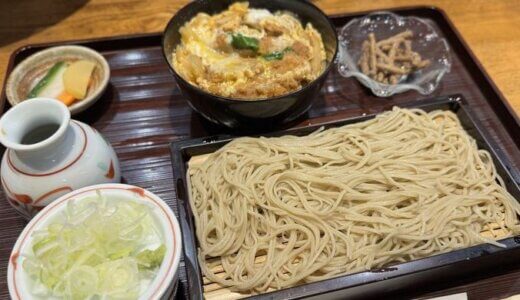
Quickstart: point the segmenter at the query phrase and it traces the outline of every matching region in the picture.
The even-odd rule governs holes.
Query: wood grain
[[[138,33],[158,32],[163,30],[167,22],[176,11],[185,4],[188,0],[157,0],[151,1],[127,0],[25,0],[23,1],[0,1],[0,73],[4,74],[10,54],[17,48],[27,44]],[[342,0],[315,0],[316,4],[329,14],[360,11],[414,5],[433,5],[445,10],[500,89],[518,114],[520,114],[520,73],[517,69],[520,65],[518,24],[520,23],[520,1],[499,0],[491,1],[485,0],[463,1],[437,0],[388,0],[366,1]],[[0,80],[5,80],[2,75]]]

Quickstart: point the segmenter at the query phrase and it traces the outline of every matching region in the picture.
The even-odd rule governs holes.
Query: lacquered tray
[[[161,33],[144,35],[129,36],[82,41],[73,41],[26,46],[13,53],[8,68],[7,74],[20,62],[29,55],[50,46],[69,44],[81,44],[99,51],[108,59],[112,72],[109,86],[103,97],[90,109],[74,118],[90,124],[100,131],[113,145],[121,161],[122,174],[125,182],[148,189],[162,198],[177,212],[177,204],[168,144],[177,140],[221,134],[243,135],[245,132],[230,132],[207,122],[191,110],[177,88],[161,52]],[[518,119],[444,14],[437,9],[425,7],[394,9],[397,14],[417,16],[430,19],[450,43],[453,62],[452,71],[444,77],[443,81],[433,95],[423,96],[415,92],[409,92],[384,99],[373,96],[354,79],[345,79],[335,71],[331,72],[320,95],[307,115],[279,129],[305,126],[379,112],[397,104],[443,95],[462,94],[483,126],[491,133],[490,137],[511,163],[511,172],[518,172],[520,165],[520,127]],[[7,278],[7,263],[11,249],[26,223],[9,205],[2,194],[0,198],[0,299],[8,299]],[[507,293],[520,292],[520,286],[515,284],[520,277],[520,271],[492,283],[493,289]],[[180,267],[180,281],[177,297],[187,296],[185,266],[183,261]],[[358,17],[366,13],[332,16],[334,24],[340,27],[354,17]],[[412,295],[423,295],[428,291],[440,289],[445,286],[439,284],[419,287]],[[475,291],[484,295],[488,289],[475,284],[454,289]],[[1,113],[9,108],[3,92],[0,98]],[[451,286],[463,284],[460,282],[450,282]],[[489,276],[488,272],[471,277],[484,276]]]

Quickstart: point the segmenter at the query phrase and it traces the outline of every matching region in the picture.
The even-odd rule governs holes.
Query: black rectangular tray
[[[317,297],[325,294],[329,297],[364,297],[380,295],[396,289],[409,289],[421,284],[463,276],[492,267],[497,268],[515,261],[520,257],[520,236],[500,240],[508,247],[502,248],[487,244],[479,245],[388,267],[338,277],[250,297],[250,299],[296,299],[304,297]],[[188,293],[192,299],[203,299],[202,278],[197,256],[197,243],[194,224],[186,186],[187,164],[191,157],[214,152],[236,137],[228,135],[217,135],[203,138],[191,139],[172,143],[171,148],[174,180],[176,184],[177,197],[183,241]],[[515,199],[520,200],[520,174],[513,168],[511,163],[498,146],[494,143],[489,134],[475,116],[461,95],[454,95],[403,104],[400,107],[420,108],[426,111],[440,110],[451,110],[457,115],[468,134],[476,140],[479,148],[490,152],[498,172],[505,182],[507,189]],[[363,121],[374,117],[378,114],[372,114],[338,120],[322,124],[261,135],[269,137],[289,134],[299,136],[306,135],[321,128],[330,128]]]

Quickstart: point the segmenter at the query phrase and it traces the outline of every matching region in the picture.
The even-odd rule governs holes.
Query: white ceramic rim
[[[33,98],[21,102],[17,105],[8,110],[2,117],[2,119],[6,118],[10,114],[16,113],[17,111],[25,108],[25,106],[32,105],[32,103],[36,101],[41,102],[47,102],[48,105],[54,105],[58,107],[58,109],[62,111],[64,117],[57,131],[46,139],[37,143],[33,144],[25,144],[17,143],[13,142],[6,138],[4,138],[4,134],[0,133],[0,142],[7,148],[12,149],[16,151],[28,151],[38,149],[49,145],[53,143],[63,135],[69,125],[71,117],[70,116],[70,112],[65,104],[57,100],[48,98]]]
[[[107,87],[110,77],[110,68],[107,61],[99,52],[83,46],[72,45],[68,46],[58,46],[49,48],[38,52],[30,56],[17,65],[8,77],[6,87],[6,95],[9,102],[13,107],[27,100],[28,99],[22,99],[18,102],[15,101],[16,97],[15,91],[17,82],[14,81],[17,76],[26,69],[30,67],[31,64],[35,63],[49,55],[53,52],[65,51],[76,52],[76,53],[91,57],[101,66],[104,75],[96,89],[91,95],[80,101],[78,101],[70,106],[68,108],[72,114],[80,113],[95,103]]]
[[[100,184],[82,188],[69,193],[59,198],[48,205],[33,218],[26,226],[18,238],[14,246],[8,261],[8,286],[11,299],[17,300],[26,299],[31,299],[31,295],[21,294],[17,286],[22,286],[25,284],[17,279],[15,272],[22,270],[18,262],[19,253],[23,252],[21,250],[30,245],[30,237],[34,230],[39,229],[38,224],[53,217],[56,212],[61,212],[60,208],[66,205],[67,201],[73,199],[81,199],[87,196],[92,196],[97,191],[110,190],[131,195],[140,201],[145,201],[160,209],[161,214],[156,214],[157,219],[161,224],[163,228],[165,237],[170,233],[173,243],[173,247],[168,247],[165,256],[156,276],[146,291],[138,297],[141,299],[160,299],[172,284],[178,270],[182,248],[182,239],[179,225],[177,219],[167,204],[160,198],[154,194],[142,188],[130,185],[122,184]],[[51,210],[57,210],[52,213]]]

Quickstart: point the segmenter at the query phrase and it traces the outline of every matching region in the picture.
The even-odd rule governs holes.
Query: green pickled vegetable
[[[232,40],[231,44],[235,49],[252,50],[256,52],[259,48],[259,40],[255,38],[242,35],[241,33],[237,33],[232,35]]]
[[[146,205],[130,201],[110,200],[98,194],[98,196],[79,201],[69,200],[63,217],[52,221],[45,229],[33,232],[32,255],[24,255],[22,264],[23,268],[35,283],[35,287],[43,287],[46,291],[45,297],[57,297],[65,299],[137,299],[141,292],[141,282],[153,280],[166,252],[166,247],[163,243],[163,239],[152,215],[151,208]]]
[[[58,95],[64,89],[63,86],[62,77],[63,73],[67,67],[67,62],[61,61],[56,63],[51,67],[43,78],[38,82],[34,88],[33,87],[26,98],[34,98],[40,96],[50,96],[52,97]]]

